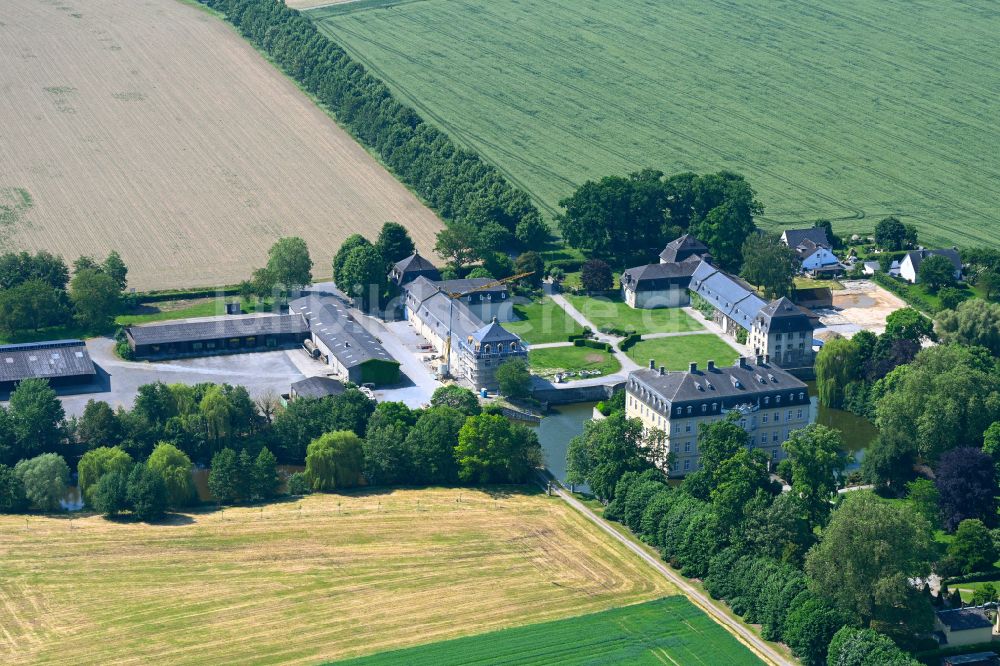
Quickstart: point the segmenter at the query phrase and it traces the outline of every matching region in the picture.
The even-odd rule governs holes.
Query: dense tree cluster
[[[602,256],[611,257],[620,263],[645,260],[651,252],[662,247],[665,238],[672,239],[684,233],[691,233],[705,243],[720,266],[729,270],[738,270],[742,262],[742,247],[745,240],[755,229],[754,217],[762,214],[763,208],[749,184],[740,175],[726,171],[702,175],[686,173],[665,177],[662,172],[646,169],[624,177],[609,176],[597,181],[587,181],[570,196],[559,202],[566,212],[557,219],[563,236],[570,245]]]
[[[876,225],[874,231],[874,239],[877,246],[887,251],[897,251],[916,246],[917,240],[917,228],[912,225],[906,225],[893,215],[879,221]]]
[[[586,482],[597,497],[608,502],[604,517],[623,523],[661,553],[662,557],[685,575],[701,578],[709,594],[725,601],[748,622],[760,624],[764,638],[784,641],[805,664],[827,664],[828,650],[837,663],[870,663],[886,654],[901,664],[911,663],[889,636],[906,641],[929,627],[931,607],[927,596],[908,582],[928,573],[934,556],[928,522],[909,505],[893,505],[867,491],[852,492],[837,506],[836,481],[845,464],[839,432],[816,424],[793,433],[784,446],[789,461],[782,469],[791,479],[790,493],[771,481],[764,456],[749,446],[749,434],[732,418],[699,427],[700,469],[673,488],[655,464],[657,444],[643,439],[640,421],[625,419],[621,405],[604,404],[609,418],[587,424],[585,433],[571,443],[568,455],[569,474],[576,483]]]
[[[121,304],[121,294],[127,285],[127,268],[118,253],[113,251],[100,263],[89,257],[81,256],[74,262],[72,281],[69,268],[61,257],[42,251],[32,255],[26,252],[0,254],[0,331],[12,335],[51,327],[68,325],[74,321],[87,330],[102,332],[108,329]]]
[[[220,504],[269,500],[279,491],[278,462],[306,466],[305,474],[288,491],[335,490],[361,485],[525,483],[541,464],[541,449],[534,431],[494,413],[483,413],[475,393],[453,385],[436,390],[429,408],[414,410],[399,402],[377,403],[352,386],[336,397],[296,399],[283,408],[267,395],[254,401],[243,387],[209,384],[194,385],[153,383],[139,387],[133,408],[113,410],[107,403],[90,400],[79,418],[67,420],[55,393],[43,380],[27,380],[12,394],[9,409],[0,409],[0,511],[54,510],[64,496],[70,473],[63,456],[74,443],[85,450],[77,465],[79,485],[85,504],[110,516],[126,513],[143,520],[153,520],[170,508],[181,508],[197,500],[192,478],[193,461],[209,467],[208,488]]]
[[[385,164],[446,220],[474,230],[477,251],[496,241],[498,234],[504,243],[515,241],[522,245],[536,245],[549,234],[540,214],[525,192],[516,188],[494,167],[485,163],[476,153],[458,147],[446,134],[425,122],[413,109],[399,102],[382,81],[373,76],[338,45],[320,33],[311,21],[279,0],[201,0],[207,5],[222,12],[251,42],[335,114],[338,120],[363,144],[377,153]]]
[[[877,335],[866,330],[859,331],[853,338],[831,338],[820,351],[815,362],[817,388],[820,404],[830,407],[847,409],[862,416],[874,416],[874,401],[872,393],[874,385],[896,368],[912,361],[920,350],[922,342],[936,338],[932,322],[913,308],[904,308],[894,312],[888,317],[885,334]]]
[[[757,231],[747,236],[741,249],[742,259],[741,275],[750,283],[762,288],[767,298],[788,297],[792,295],[795,275],[801,267],[801,263],[793,249],[782,243],[778,235],[761,231]]]

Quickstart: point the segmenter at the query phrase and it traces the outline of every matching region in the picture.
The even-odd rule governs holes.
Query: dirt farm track
[[[372,239],[384,220],[396,220],[407,226],[421,251],[430,253],[440,221],[288,80],[223,21],[180,0],[3,0],[0,7],[0,237],[3,249],[49,249],[71,261],[80,254],[102,255],[117,248],[131,269],[130,285],[142,289],[220,284],[239,281],[264,262],[267,249],[280,235],[297,235],[307,238],[318,276],[329,275],[329,260],[347,234],[359,231]]]

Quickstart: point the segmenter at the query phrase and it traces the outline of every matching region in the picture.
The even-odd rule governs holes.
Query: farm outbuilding
[[[30,378],[47,379],[52,386],[65,386],[89,384],[96,380],[96,369],[82,340],[58,340],[51,341],[6,345],[0,346],[0,388],[7,390],[13,389],[20,381]]]
[[[267,351],[300,346],[309,336],[309,326],[305,319],[297,314],[279,315],[252,315],[199,318],[126,327],[126,339],[136,358],[147,359],[160,359]]]
[[[391,385],[399,381],[399,363],[384,348],[376,337],[356,321],[335,297],[327,295],[311,294],[290,303],[289,308],[291,312],[302,316],[308,323],[311,334],[310,341],[316,355],[321,358],[343,379],[359,384]]]

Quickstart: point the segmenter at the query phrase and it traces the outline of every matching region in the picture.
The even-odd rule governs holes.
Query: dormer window
[[[779,395],[780,396],[776,396],[775,399],[776,404],[780,404],[781,402],[781,396]]]
[[[678,416],[682,414],[683,412],[683,411],[682,407],[677,407],[676,409],[676,413]]]
[[[712,404],[712,412],[717,411],[718,407],[718,403],[714,402]]]
[[[693,411],[691,406],[688,406],[687,409],[687,413],[688,415],[692,414],[692,410]]]
[[[701,407],[702,414],[707,412],[707,404],[702,404]]]

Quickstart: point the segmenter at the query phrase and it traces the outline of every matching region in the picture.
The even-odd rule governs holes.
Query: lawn
[[[427,0],[420,2],[370,2],[335,5],[306,13],[425,117],[460,143],[476,149],[534,197],[551,218],[560,211],[557,202],[586,180],[651,167],[667,172],[733,170],[745,174],[766,207],[761,223],[772,230],[821,218],[832,219],[837,233],[870,232],[878,219],[891,213],[917,226],[924,245],[1000,245],[1000,210],[995,204],[995,184],[1000,177],[1000,127],[994,122],[1000,78],[995,55],[1000,16],[991,0],[913,3],[908,0],[772,3],[683,0],[667,3],[624,0]]]
[[[545,377],[553,377],[557,372],[568,371],[574,372],[585,371],[597,371],[597,374],[581,376],[577,378],[584,379],[615,373],[620,370],[620,364],[611,353],[588,347],[565,346],[530,350],[528,358],[532,373]]]
[[[567,619],[494,632],[341,662],[341,666],[446,666],[500,664],[530,665],[535,664],[705,664],[749,665],[762,663],[751,652],[684,597],[675,596],[635,605]]]
[[[794,279],[794,286],[799,289],[814,288],[829,288],[832,290],[841,290],[845,287],[837,280],[825,279],[815,279],[797,275]]]
[[[225,303],[235,299],[213,298],[203,299],[186,299],[174,301],[165,301],[140,305],[129,312],[118,316],[115,321],[118,326],[125,326],[180,319],[225,315]],[[271,301],[267,300],[259,302],[244,300],[240,303],[244,313],[269,312],[272,306]]]
[[[576,295],[566,295],[567,300],[582,314],[597,327],[612,326],[625,330],[634,330],[641,334],[667,332],[685,332],[702,330],[703,326],[680,308],[640,309],[631,308],[618,297],[611,298]]]
[[[550,298],[546,297],[539,301],[514,306],[515,314],[519,317],[519,321],[504,323],[504,327],[518,335],[531,344],[537,344],[561,341],[566,341],[569,335],[582,333],[583,327],[567,314],[565,310]]]
[[[624,547],[557,498],[508,490],[425,489],[314,496],[265,506],[187,513],[164,525],[117,523],[95,517],[0,516],[0,570],[0,650],[4,664],[63,662],[98,664],[118,662],[189,664],[218,663],[318,663],[585,614],[677,594],[674,587]],[[693,618],[692,639],[700,624]]]
[[[705,368],[707,360],[713,360],[720,366],[732,364],[738,356],[737,351],[714,334],[697,334],[699,335],[682,336],[644,340],[637,343],[627,352],[628,356],[636,362],[644,366],[653,358],[658,366],[663,365],[669,370],[687,370],[690,362],[697,362],[700,368]]]

